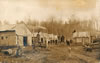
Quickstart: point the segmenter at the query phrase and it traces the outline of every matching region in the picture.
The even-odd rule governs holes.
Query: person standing
[[[62,35],[61,38],[61,42],[64,42],[65,37]]]
[[[65,41],[67,42],[66,43],[68,47],[69,57],[71,57],[71,51],[72,49],[70,45],[70,39]]]
[[[38,32],[37,36],[37,40],[38,42],[40,47],[41,47],[41,43],[40,32]]]

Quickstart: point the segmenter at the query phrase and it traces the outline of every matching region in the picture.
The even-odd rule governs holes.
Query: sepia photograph
[[[100,18],[100,0],[0,0],[0,63],[100,63]]]

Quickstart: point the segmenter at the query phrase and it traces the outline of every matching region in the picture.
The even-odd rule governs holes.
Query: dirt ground
[[[99,49],[96,49],[91,52],[88,52],[84,51],[83,47],[81,46],[69,46],[71,47],[64,45],[55,45],[51,46],[48,48],[47,49],[43,48],[37,48],[36,50],[32,50],[32,48],[30,47],[25,48],[25,50],[24,54],[20,57],[14,57],[2,55],[0,55],[0,63],[99,63],[100,57],[99,59],[100,54],[98,53],[100,53]]]

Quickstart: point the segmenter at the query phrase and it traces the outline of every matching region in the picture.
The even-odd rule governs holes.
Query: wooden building
[[[0,26],[0,46],[25,46],[32,45],[32,34],[29,30],[25,24],[14,24],[12,25],[4,25]]]
[[[91,43],[91,37],[89,32],[76,32],[74,33],[73,34],[73,40],[75,43],[79,43],[84,44]]]

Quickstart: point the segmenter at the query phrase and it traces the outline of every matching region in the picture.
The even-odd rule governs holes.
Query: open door
[[[24,36],[23,38],[23,42],[24,46],[27,46],[27,36]]]

